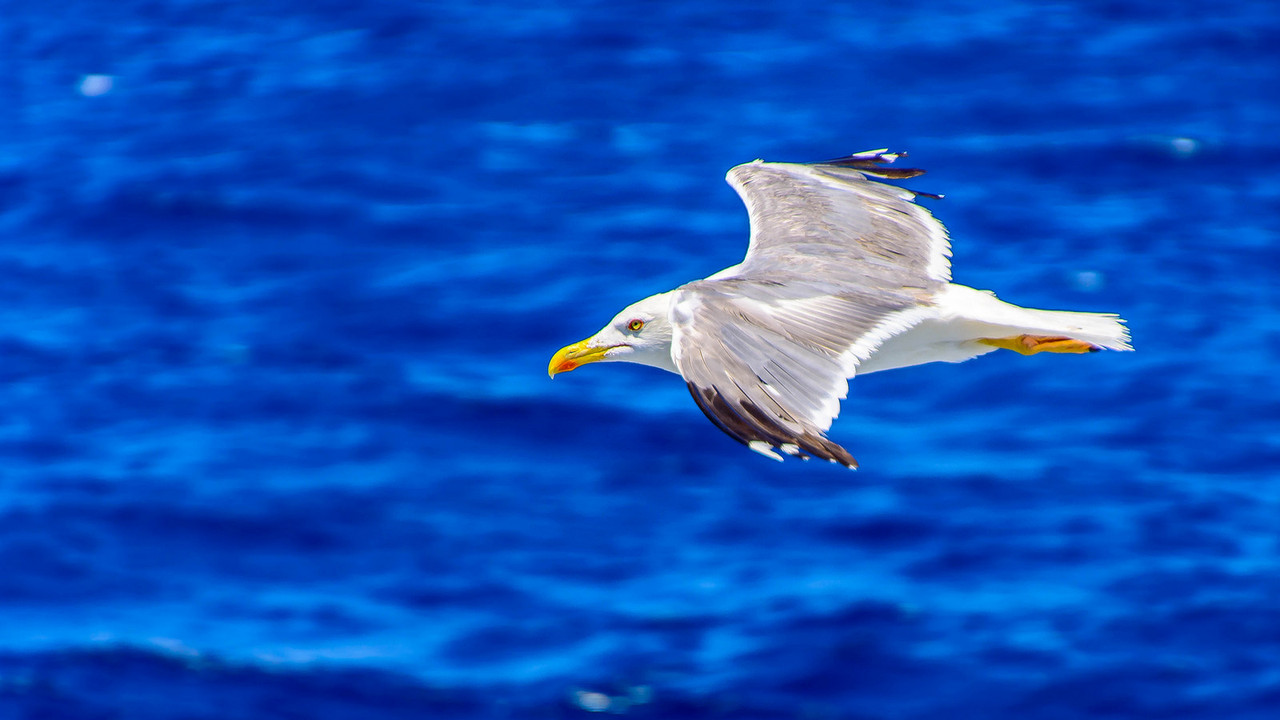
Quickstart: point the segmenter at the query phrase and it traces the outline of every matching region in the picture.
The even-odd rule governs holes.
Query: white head
[[[589,338],[561,349],[552,358],[548,370],[552,377],[561,372],[567,372],[587,363],[603,361],[621,361],[649,365],[678,373],[671,356],[672,328],[668,317],[670,296],[669,292],[652,296],[631,305],[616,315],[605,327]]]

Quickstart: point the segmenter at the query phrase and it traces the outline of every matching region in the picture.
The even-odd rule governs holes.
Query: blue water
[[[417,2],[6,1],[0,20],[0,718],[568,718],[608,712],[651,718],[1280,718],[1280,350],[1280,7],[1273,2],[937,3]],[[1138,352],[1024,358],[1008,353],[857,378],[831,435],[861,461],[861,471],[757,457],[712,427],[675,377],[644,367],[594,366],[547,380],[550,353],[595,331],[625,304],[737,262],[745,248],[746,216],[722,173],[748,159],[815,160],[888,145],[931,173],[911,181],[954,234],[956,280],[1029,306],[1117,312],[1129,319]]]

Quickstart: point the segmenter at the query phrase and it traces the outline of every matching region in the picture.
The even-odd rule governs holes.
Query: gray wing
[[[947,232],[928,212],[911,202],[914,193],[868,179],[865,175],[911,177],[922,171],[889,171],[879,166],[896,156],[870,153],[812,165],[755,162],[733,168],[727,177],[749,208],[752,235],[746,259],[738,266],[678,289],[671,305],[674,360],[702,411],[722,430],[757,451],[778,458],[776,451],[803,457],[811,455],[856,468],[851,454],[825,437],[858,363],[867,358],[885,339],[904,331],[929,315],[929,298],[949,280]]]
[[[816,273],[827,278],[864,287],[893,289],[902,288],[934,289],[950,281],[950,249],[946,230],[927,210],[912,202],[919,193],[868,179],[868,175],[887,178],[909,178],[924,174],[922,170],[884,167],[900,156],[876,150],[822,163],[807,164],[754,162],[736,166],[728,172],[726,179],[745,203],[750,218],[750,242],[746,258],[733,275],[766,277],[788,272]]]

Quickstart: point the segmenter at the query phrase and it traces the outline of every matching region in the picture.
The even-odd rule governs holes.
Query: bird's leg
[[[1013,351],[1025,355],[1033,355],[1041,352],[1064,353],[1085,353],[1099,351],[1101,348],[1086,342],[1062,336],[1037,336],[1027,334],[1006,338],[981,338],[976,341],[982,344]]]

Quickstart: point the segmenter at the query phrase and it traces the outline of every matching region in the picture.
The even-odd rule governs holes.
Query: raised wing
[[[922,170],[883,167],[900,156],[877,150],[823,163],[807,164],[754,162],[736,166],[727,173],[727,180],[748,207],[751,234],[747,255],[734,276],[767,276],[782,272],[821,273],[824,278],[868,288],[909,288],[934,289],[950,281],[949,244],[946,229],[928,211],[912,202],[919,193],[869,179],[868,175],[893,178],[916,177]]]

